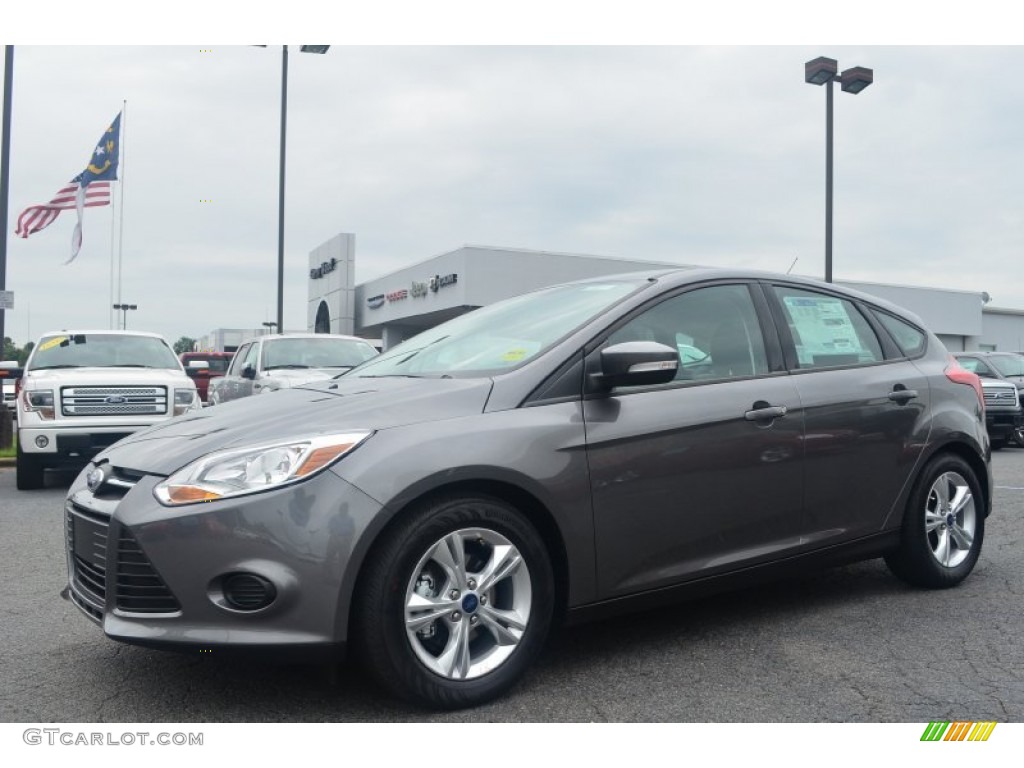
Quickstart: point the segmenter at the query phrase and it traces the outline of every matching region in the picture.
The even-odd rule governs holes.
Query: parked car
[[[185,369],[186,374],[194,381],[200,398],[204,404],[208,402],[208,390],[210,381],[225,374],[233,357],[233,353],[208,351],[206,352],[190,352],[182,353],[179,358]]]
[[[180,362],[161,335],[145,332],[72,330],[44,334],[32,350],[21,377],[16,454],[16,483],[19,490],[42,488],[46,468],[80,468],[101,450],[133,432],[201,407],[194,384],[185,374]]]
[[[11,411],[15,411],[16,387],[16,381],[21,375],[21,369],[17,360],[12,360],[8,361],[0,361],[0,385],[2,385],[2,398],[0,401],[8,406]]]
[[[966,352],[953,355],[961,365],[981,377],[985,396],[987,429],[994,449],[999,449],[1010,443],[1024,448],[1024,409],[1021,402],[1024,396],[1024,357],[1015,353],[983,352]]]
[[[378,354],[377,350],[367,341],[351,335],[311,334],[268,335],[249,340],[239,347],[225,375],[209,384],[209,403],[218,404],[255,394],[263,394],[337,376]]]
[[[924,588],[950,588],[967,577],[979,559],[993,487],[980,379],[960,366],[915,316],[867,295],[792,276],[705,269],[687,269],[607,277],[553,287],[478,309],[420,334],[342,376],[204,410],[128,438],[105,451],[71,484],[67,501],[69,598],[113,640],[177,650],[296,649],[306,660],[350,649],[384,687],[415,702],[444,709],[477,705],[508,690],[538,656],[553,625],[666,603],[835,563],[882,556],[899,579]],[[680,354],[680,339],[701,355]]]

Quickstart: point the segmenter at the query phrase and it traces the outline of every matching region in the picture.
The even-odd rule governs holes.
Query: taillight
[[[984,411],[984,395],[980,377],[976,374],[963,368],[953,356],[950,356],[950,362],[945,370],[945,374],[949,380],[959,384],[967,385],[973,387],[977,395],[980,406]]]

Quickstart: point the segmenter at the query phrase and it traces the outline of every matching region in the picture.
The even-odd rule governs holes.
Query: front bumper
[[[66,548],[69,579],[67,597],[111,638],[123,642],[177,650],[210,652],[215,650],[335,652],[345,644],[350,600],[356,570],[351,561],[359,537],[381,506],[329,470],[294,486],[238,498],[173,508],[163,507],[152,494],[161,477],[115,469],[95,494],[86,487],[84,471],[71,486],[65,505]],[[231,608],[224,596],[225,575],[254,574],[274,585],[274,601],[256,611]]]
[[[1016,430],[1024,426],[1024,414],[1021,410],[1011,411],[1001,411],[988,408],[986,412],[986,427],[990,438],[997,439],[1006,439],[1012,436]]]

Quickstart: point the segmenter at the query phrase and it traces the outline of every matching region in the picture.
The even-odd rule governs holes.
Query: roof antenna
[[[790,273],[797,262],[799,257],[795,257],[789,268],[787,269],[786,274],[790,274]]]

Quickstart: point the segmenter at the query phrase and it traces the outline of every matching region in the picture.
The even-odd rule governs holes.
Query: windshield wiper
[[[32,370],[59,369],[79,368],[84,366],[77,364],[56,364],[58,365],[34,366],[32,368]]]
[[[130,364],[122,363],[120,364],[101,366],[104,367],[115,367],[138,368],[157,368],[161,366],[157,366],[142,364]]]
[[[266,366],[263,370],[284,369],[307,369],[312,366],[301,364],[283,364],[281,365]]]

